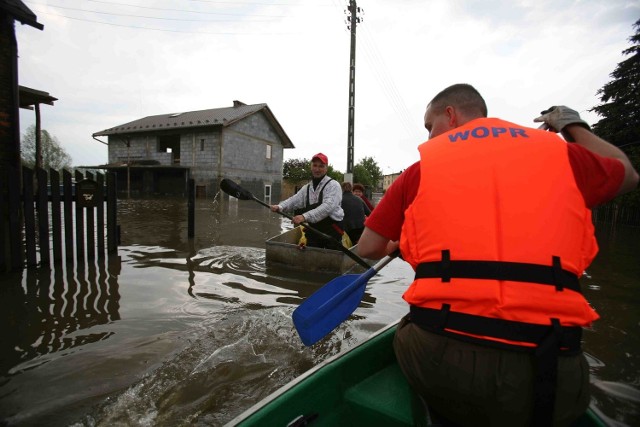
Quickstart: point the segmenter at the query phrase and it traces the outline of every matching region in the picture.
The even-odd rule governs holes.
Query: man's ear
[[[449,127],[452,129],[458,127],[458,119],[457,114],[455,108],[451,106],[447,106],[446,108],[445,106],[445,113],[447,117]]]

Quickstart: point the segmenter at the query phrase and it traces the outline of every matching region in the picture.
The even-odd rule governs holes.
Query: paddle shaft
[[[305,227],[319,235],[325,239],[330,240],[336,242],[336,247],[363,267],[369,269],[370,265],[356,254],[352,252],[347,248],[345,248],[342,244],[332,237],[318,230],[311,226],[306,222],[300,224]],[[270,205],[257,198],[253,195],[251,195],[252,199],[266,207],[271,208]],[[275,213],[277,213],[293,221],[293,216],[279,210]]]

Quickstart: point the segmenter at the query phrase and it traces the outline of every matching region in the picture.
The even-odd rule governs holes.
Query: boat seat
[[[351,387],[345,393],[345,401],[349,404],[353,423],[350,425],[383,426],[387,427],[398,426],[414,426],[412,402],[415,397],[397,364],[393,364]]]

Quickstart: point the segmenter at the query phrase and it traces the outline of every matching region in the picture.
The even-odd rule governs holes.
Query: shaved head
[[[472,118],[487,117],[488,113],[486,103],[478,91],[472,86],[468,84],[455,84],[443,90],[435,96],[429,104],[429,106],[436,114],[441,112],[448,106],[452,106],[458,111],[466,117],[470,119]]]

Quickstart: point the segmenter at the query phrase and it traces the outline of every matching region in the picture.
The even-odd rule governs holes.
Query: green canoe
[[[389,427],[400,426],[429,425],[426,421],[414,423],[412,404],[414,397],[396,361],[392,346],[396,323],[388,326],[373,335],[369,339],[350,350],[332,357],[299,377],[264,399],[229,422],[228,426],[379,426]],[[605,426],[606,424],[591,407],[574,426]]]

